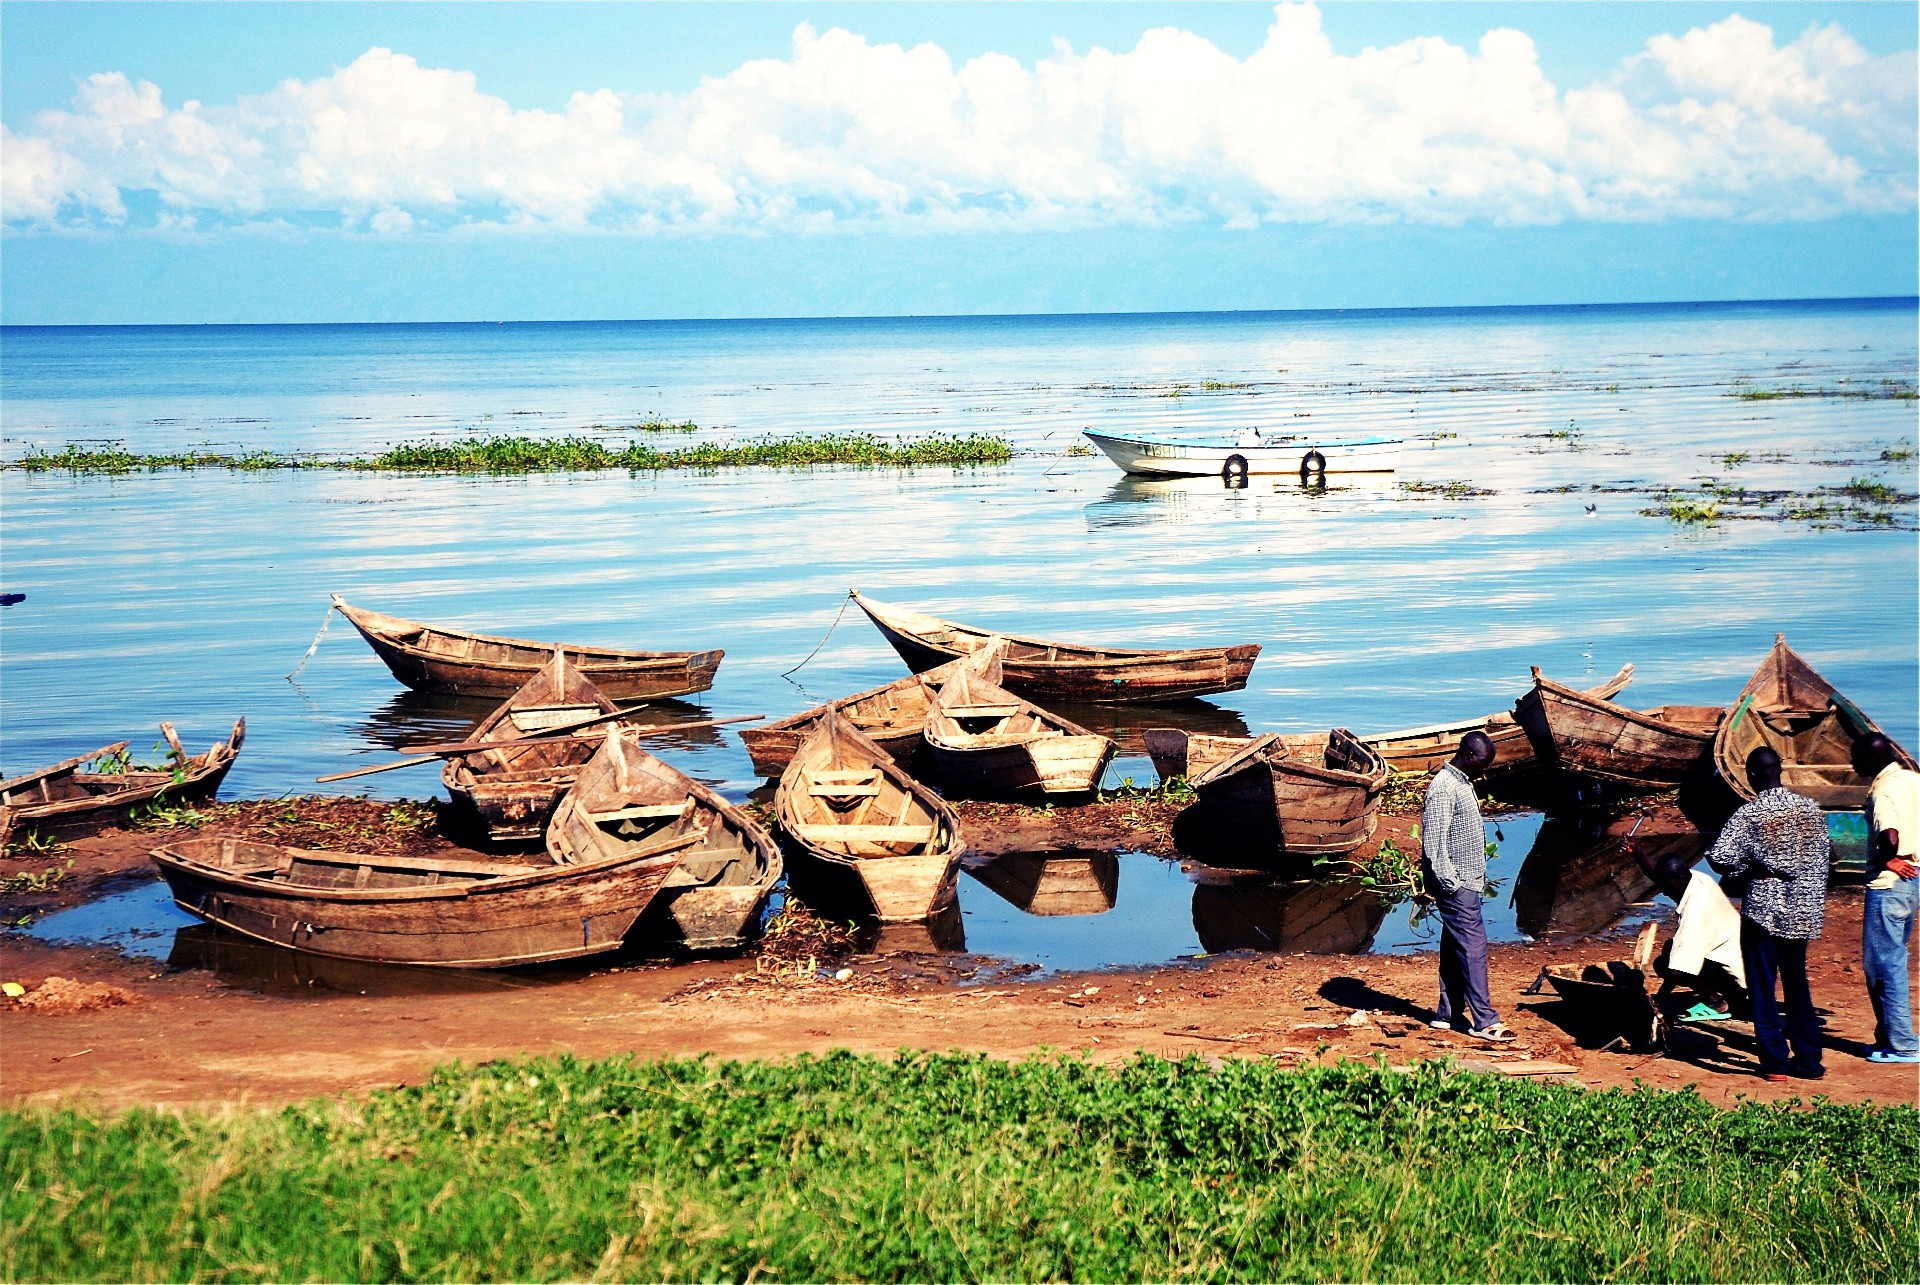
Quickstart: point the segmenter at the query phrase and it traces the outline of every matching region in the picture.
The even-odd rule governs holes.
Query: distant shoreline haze
[[[257,322],[0,323],[0,332],[213,330],[417,328],[467,329],[508,326],[561,327],[801,327],[930,325],[1061,324],[1190,321],[1199,324],[1380,318],[1435,319],[1466,317],[1487,320],[1586,313],[1653,314],[1701,310],[1734,312],[1785,308],[1797,310],[1920,310],[1920,294],[1797,298],[1664,300],[1628,302],[1282,309],[1128,310],[1061,312],[888,314],[848,316],[710,316],[603,318],[510,318],[459,320]]]

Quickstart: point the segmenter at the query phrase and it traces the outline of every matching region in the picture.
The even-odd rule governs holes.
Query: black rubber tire
[[[1249,476],[1250,470],[1249,463],[1245,457],[1237,453],[1229,456],[1224,462],[1221,473],[1223,479],[1229,486],[1244,485]]]
[[[1311,449],[1303,456],[1300,468],[1300,476],[1303,483],[1316,478],[1323,483],[1326,475],[1327,463],[1324,455],[1316,449]]]

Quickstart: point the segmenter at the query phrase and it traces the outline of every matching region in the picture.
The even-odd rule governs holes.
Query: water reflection
[[[924,954],[965,952],[968,948],[964,921],[958,900],[953,899],[929,920],[909,923],[881,923],[869,920],[855,932],[856,945],[864,952],[879,954]]]
[[[575,974],[548,969],[540,973],[504,972],[489,970],[419,968],[331,958],[261,942],[210,924],[198,923],[175,931],[165,963],[174,968],[207,970],[227,984],[270,993],[307,994],[317,991],[361,995],[392,996],[464,994],[524,988]]]
[[[1193,699],[1162,705],[1090,704],[1052,701],[1047,708],[1072,721],[1115,740],[1121,757],[1147,757],[1146,732],[1156,728],[1178,728],[1189,732],[1228,737],[1244,737],[1250,734],[1243,714],[1205,700]],[[1144,779],[1139,784],[1151,783]]]
[[[967,871],[973,878],[1022,912],[1041,917],[1100,915],[1112,910],[1117,901],[1120,867],[1117,853],[1094,851],[1060,851],[1056,852],[1002,854],[967,866]]]
[[[1192,919],[1201,944],[1210,953],[1241,950],[1319,954],[1367,953],[1388,913],[1388,903],[1358,882],[1339,880],[1281,882],[1214,876],[1197,884],[1192,895]]]
[[[365,743],[385,749],[403,751],[414,745],[452,742],[463,738],[500,704],[498,700],[409,690],[394,695],[370,712],[357,730]],[[642,723],[674,725],[709,720],[715,716],[706,707],[694,702],[671,698],[650,700],[634,717]],[[722,728],[700,727],[656,733],[648,737],[648,749],[710,747],[719,744]]]
[[[1552,816],[1545,822],[1516,879],[1512,899],[1517,926],[1531,937],[1593,934],[1620,925],[1623,919],[1651,898],[1655,889],[1638,864],[1627,852],[1623,842],[1639,823],[1633,840],[1651,862],[1675,854],[1691,863],[1699,858],[1709,840],[1676,809],[1663,806],[1642,817],[1631,815],[1606,818],[1575,816]]]
[[[1229,480],[1218,476],[1151,478],[1126,475],[1111,485],[1105,495],[1082,506],[1089,529],[1112,529],[1164,524],[1176,525],[1270,518],[1326,499],[1346,503],[1398,495],[1394,474],[1337,474],[1323,482],[1305,482],[1292,475],[1257,475],[1248,479]]]

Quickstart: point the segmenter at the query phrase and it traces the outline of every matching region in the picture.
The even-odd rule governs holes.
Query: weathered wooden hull
[[[1269,835],[1283,853],[1308,856],[1337,855],[1352,851],[1366,841],[1377,827],[1379,799],[1389,773],[1377,755],[1341,728],[1330,733],[1289,736],[1270,734],[1242,744],[1233,754],[1194,772],[1193,755],[1213,738],[1192,737],[1189,742],[1189,779],[1204,805],[1254,835]],[[1356,766],[1359,770],[1326,765],[1329,755]]]
[[[228,839],[195,839],[154,850],[152,855],[180,907],[200,918],[258,940],[326,956],[375,962],[462,968],[492,968],[580,957],[617,949],[673,869],[679,854],[567,867],[542,868],[500,877],[463,879],[423,886],[413,879],[403,886],[351,886],[365,870],[370,884],[396,867],[395,859],[368,856],[351,877],[344,876],[351,854],[309,853]],[[235,872],[271,861],[287,861],[292,883]],[[343,886],[319,886],[320,878],[343,877]]]
[[[1583,936],[1607,929],[1632,907],[1653,897],[1654,885],[1624,846],[1629,836],[1650,862],[1676,855],[1690,863],[1697,860],[1713,837],[1696,828],[1678,809],[1663,805],[1645,814],[1629,814],[1594,822],[1550,816],[1515,877],[1512,895],[1518,927],[1530,936],[1564,935]]]
[[[903,767],[910,767],[919,752],[926,719],[941,685],[962,661],[953,661],[929,670],[740,732],[757,774],[776,780],[791,762],[793,755],[818,726],[828,709],[887,753]]]
[[[1717,773],[1743,802],[1755,795],[1746,777],[1745,759],[1764,744],[1782,756],[1782,784],[1830,811],[1852,811],[1864,808],[1870,783],[1851,769],[1851,747],[1859,737],[1882,730],[1787,645],[1779,634],[1771,652],[1741,693],[1727,719],[1716,730],[1712,752]],[[1896,759],[1908,768],[1915,769],[1914,756],[1896,744]]]
[[[193,756],[180,780],[171,772],[136,772],[121,774],[71,773],[70,781],[82,791],[101,791],[74,797],[33,799],[31,792],[7,793],[0,803],[0,844],[29,833],[51,838],[73,839],[125,824],[136,809],[154,805],[179,806],[205,802],[215,795],[235,761],[245,738],[245,719],[239,719],[228,739],[201,755]]]
[[[1032,739],[1016,745],[982,747],[944,744],[928,738],[927,743],[941,782],[955,791],[978,797],[1043,794],[1048,795],[1080,795],[1095,792],[1116,749],[1109,739],[1097,736],[1063,736]]]
[[[457,810],[465,813],[471,824],[493,843],[506,844],[534,843],[541,841],[557,806],[572,784],[575,772],[558,773],[540,782],[480,783],[467,788],[447,781],[449,795]]]
[[[548,853],[556,863],[594,862],[666,842],[682,844],[660,894],[667,904],[640,926],[649,946],[704,951],[735,948],[750,938],[760,927],[760,911],[785,868],[778,844],[752,818],[704,785],[635,746],[626,730],[615,728],[556,809],[546,835]]]
[[[1021,911],[1040,917],[1083,916],[1105,913],[1115,906],[1120,869],[1117,855],[1111,852],[1016,853],[1000,855],[968,865],[967,873]]]
[[[941,798],[902,771],[892,758],[829,711],[783,772],[774,803],[790,856],[792,883],[801,896],[843,904],[862,899],[881,922],[920,921],[940,913],[955,900],[960,855],[964,848],[957,817]]]
[[[1536,667],[1534,690],[1521,699],[1514,713],[1546,766],[1630,790],[1659,790],[1677,786],[1703,765],[1711,751],[1715,730],[1726,710],[1718,707],[1668,706],[1646,711],[1634,711],[1543,678]]]
[[[710,689],[724,654],[720,649],[691,652],[648,652],[574,646],[441,629],[347,605],[336,597],[335,604],[400,682],[418,690],[462,695],[507,696],[518,690],[547,663],[556,647],[609,697],[624,701],[685,695]]]
[[[1490,776],[1524,771],[1535,766],[1538,761],[1530,738],[1511,712],[1501,711],[1483,718],[1381,734],[1363,739],[1393,770],[1407,774],[1436,772],[1454,757],[1461,739],[1469,732],[1481,731],[1488,735],[1495,748],[1495,759],[1486,772]],[[1635,667],[1629,663],[1607,682],[1586,690],[1586,694],[1603,700],[1612,698],[1629,684]]]
[[[1007,640],[1000,685],[1028,699],[1099,703],[1168,701],[1244,689],[1260,650],[1256,643],[1216,648],[1165,650],[1104,648],[989,632],[873,601],[856,593],[854,599],[912,671],[923,673],[966,656],[994,635]]]

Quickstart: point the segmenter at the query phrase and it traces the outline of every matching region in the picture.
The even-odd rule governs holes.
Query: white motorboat
[[[1391,472],[1397,470],[1404,440],[1376,437],[1328,440],[1295,434],[1263,436],[1258,445],[1245,445],[1223,437],[1163,438],[1118,436],[1085,430],[1084,435],[1128,474],[1191,476],[1239,474],[1290,474]]]

